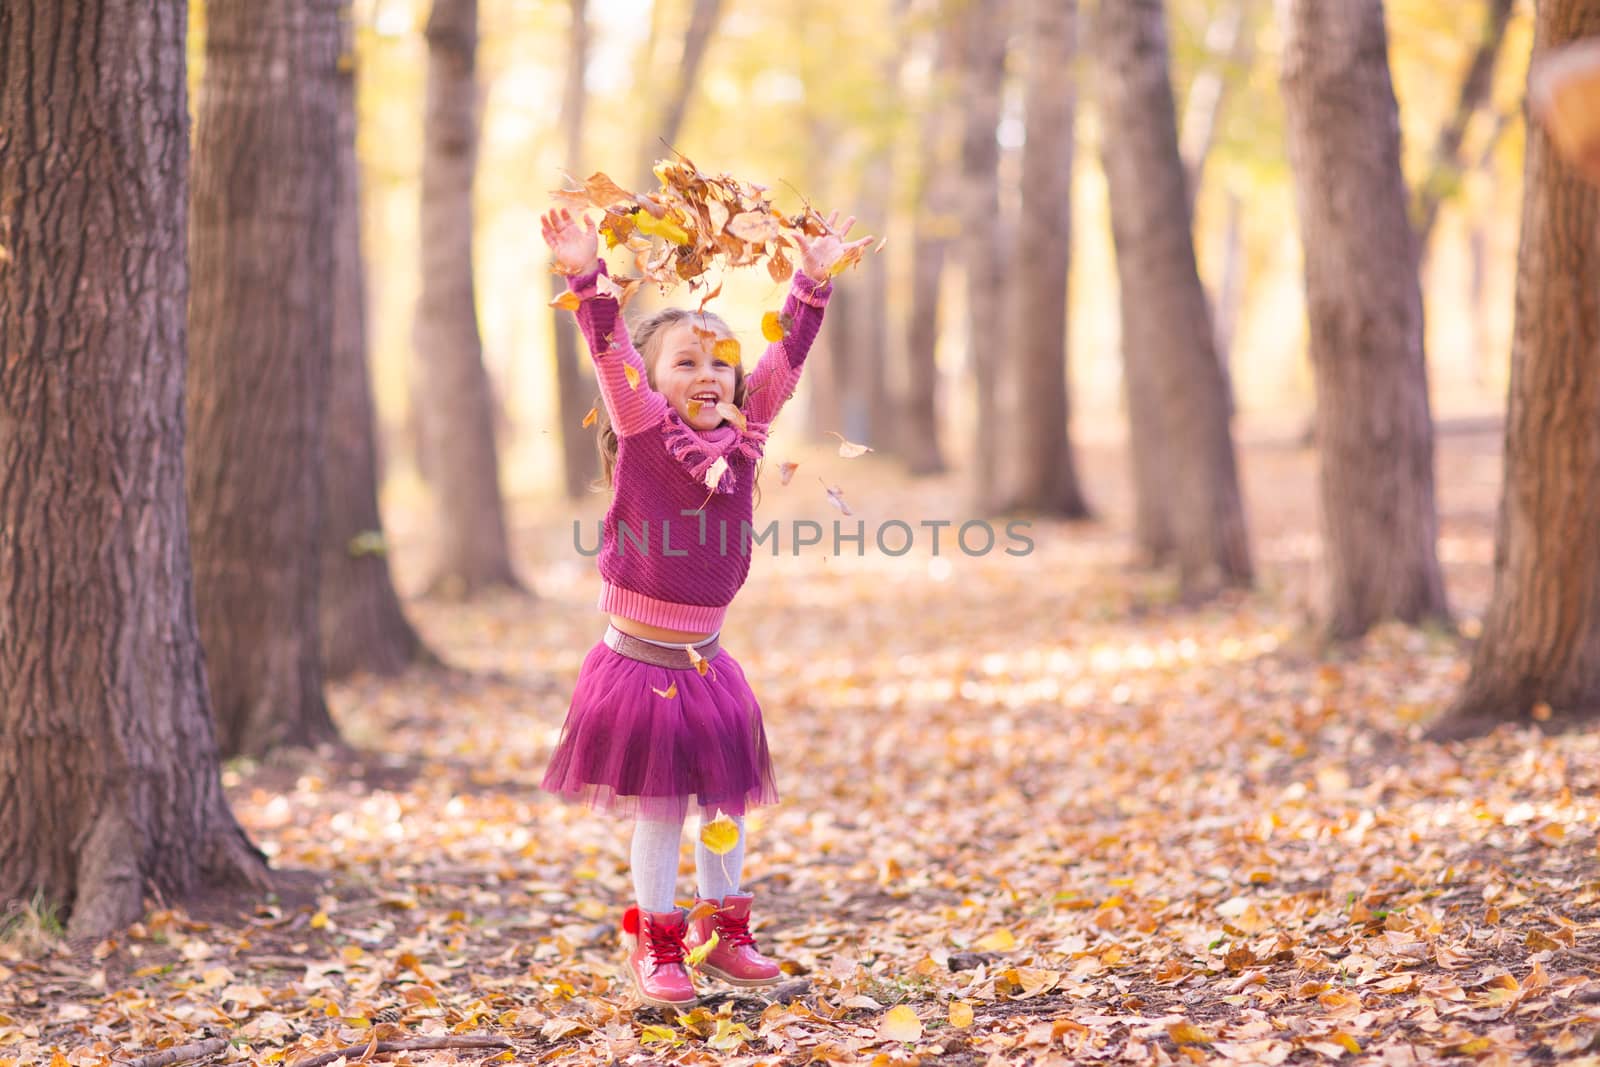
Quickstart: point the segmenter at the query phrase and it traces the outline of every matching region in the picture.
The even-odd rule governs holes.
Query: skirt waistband
[[[665,647],[639,639],[618,629],[613,625],[608,625],[603,638],[605,644],[622,656],[641,662],[669,669],[691,669],[696,666],[686,646]],[[720,641],[717,635],[703,643],[692,646],[699,657],[708,661],[714,658],[720,650]]]

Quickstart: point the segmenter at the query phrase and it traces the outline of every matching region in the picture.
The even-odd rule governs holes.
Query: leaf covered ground
[[[209,1037],[229,1040],[213,1061],[269,1063],[389,1062],[1034,1064],[1600,1062],[1599,740],[1513,728],[1473,742],[1437,746],[1418,738],[1464,677],[1466,642],[1456,628],[1382,628],[1354,647],[1327,650],[1308,635],[1306,609],[1317,583],[1313,458],[1293,445],[1261,443],[1243,455],[1261,588],[1196,609],[1175,603],[1169,579],[1129,572],[1121,455],[1093,447],[1084,456],[1100,524],[1034,524],[1032,554],[969,556],[923,540],[897,559],[870,548],[877,523],[962,516],[958,481],[908,485],[879,461],[808,452],[798,469],[842,493],[869,530],[867,556],[762,555],[723,632],[762,698],[785,799],[751,818],[745,885],[756,894],[756,934],[790,976],[769,998],[703,981],[707,1004],[685,1017],[636,1008],[618,969],[615,923],[630,898],[627,825],[554,802],[536,789],[582,657],[600,633],[592,563],[573,551],[572,513],[524,506],[518,536],[538,599],[408,605],[428,641],[457,669],[332,687],[333,710],[351,747],[228,768],[234,810],[278,869],[279,894],[264,902],[217,894],[183,905],[158,901],[137,927],[97,945],[52,939],[47,916],[23,915],[0,950],[0,1064],[112,1064]],[[1498,437],[1484,433],[1441,439],[1442,550],[1460,630],[1470,634],[1488,596]],[[812,477],[783,486],[769,469],[758,515],[830,523],[841,517]],[[383,1042],[484,1034],[505,1047],[387,1052]],[[426,547],[417,515],[392,519],[397,565]],[[691,891],[692,854],[686,834],[680,891]],[[591,545],[599,499],[581,509]]]

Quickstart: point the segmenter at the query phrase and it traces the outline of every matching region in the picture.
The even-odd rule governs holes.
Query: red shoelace
[[[685,949],[683,939],[684,929],[668,927],[645,923],[649,951],[653,964],[657,967],[667,964],[682,963],[685,958]]]
[[[719,936],[720,943],[732,948],[755,945],[755,941],[749,930],[749,917],[739,918],[718,912],[715,917],[715,927]]]

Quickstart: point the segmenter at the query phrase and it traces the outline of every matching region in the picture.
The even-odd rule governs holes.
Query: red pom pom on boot
[[[772,984],[782,976],[777,962],[761,954],[749,929],[752,894],[730,893],[720,901],[697,898],[694,913],[702,913],[709,906],[711,911],[690,922],[685,942],[691,950],[708,942],[714,932],[718,942],[695,968],[737,987],[756,987]]]
[[[660,1008],[687,1009],[699,1002],[692,979],[684,963],[687,913],[681,908],[665,913],[645,912],[637,906],[630,906],[623,916],[623,943],[629,954],[626,969],[633,986],[645,1004]]]

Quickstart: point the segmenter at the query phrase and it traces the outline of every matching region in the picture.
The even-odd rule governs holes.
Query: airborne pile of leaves
[[[462,672],[357,682],[334,691],[336,716],[355,750],[229,771],[235,810],[283,874],[277,899],[158,906],[134,929],[99,944],[0,949],[0,1065],[126,1063],[168,1045],[225,1038],[217,1061],[299,1065],[345,1061],[405,1063],[954,1064],[1592,1063],[1600,1030],[1600,738],[1517,729],[1447,747],[1418,739],[1464,674],[1463,644],[1455,632],[1383,628],[1355,649],[1328,652],[1303,639],[1299,598],[1316,539],[1308,455],[1246,450],[1264,592],[1193,610],[1175,606],[1162,579],[1125,572],[1121,526],[1034,525],[1029,557],[944,551],[760,557],[723,633],[762,697],[785,801],[750,818],[745,885],[756,895],[755,932],[789,977],[767,994],[702,982],[706,1003],[683,1015],[639,1009],[620,973],[615,924],[630,898],[627,826],[553,802],[535,789],[581,659],[598,635],[590,561],[573,558],[568,521],[531,516],[524,542],[541,599],[411,606],[426,635]],[[1441,439],[1442,506],[1453,594],[1468,621],[1487,595],[1494,480],[1480,477],[1489,437]],[[905,486],[866,457],[849,464],[847,490],[862,521],[943,519],[958,513],[959,484]],[[844,521],[804,482],[765,485],[762,508],[779,520]],[[1089,489],[1113,517],[1124,511],[1112,457],[1088,453]],[[391,1043],[470,1039],[480,1046],[390,1052]],[[391,533],[403,549],[417,538],[401,516]],[[687,836],[679,891],[694,884]],[[726,822],[708,826],[715,849],[728,846]]]

